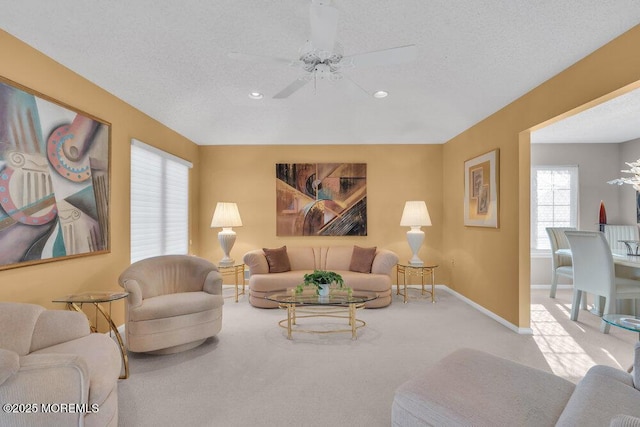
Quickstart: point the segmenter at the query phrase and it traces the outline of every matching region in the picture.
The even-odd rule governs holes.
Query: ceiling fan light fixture
[[[263,98],[263,94],[259,92],[252,92],[248,95],[250,99],[259,100]]]
[[[379,90],[375,92],[374,91],[373,96],[376,98],[380,99],[384,98],[388,96],[388,92],[381,90]]]

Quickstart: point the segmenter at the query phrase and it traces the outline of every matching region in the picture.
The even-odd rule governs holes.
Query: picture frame
[[[499,148],[468,160],[464,164],[464,225],[480,227],[499,228]]]
[[[90,255],[110,253],[110,191],[111,125],[89,114],[0,76],[0,270]]]
[[[276,163],[276,236],[367,236],[367,163]]]

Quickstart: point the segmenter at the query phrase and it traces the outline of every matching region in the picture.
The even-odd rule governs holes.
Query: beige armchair
[[[81,313],[59,310],[47,310],[39,305],[20,303],[0,302],[0,402],[11,405],[0,410],[0,426],[118,426],[118,407],[117,386],[122,364],[120,353],[117,344],[105,334],[90,333],[89,324],[86,317]]]
[[[140,260],[129,267],[119,276],[119,283],[129,293],[125,304],[126,344],[129,351],[168,354],[188,350],[201,344],[208,338],[214,336],[221,330],[223,301],[222,292],[222,277],[215,265],[205,259],[186,255],[167,255]]]

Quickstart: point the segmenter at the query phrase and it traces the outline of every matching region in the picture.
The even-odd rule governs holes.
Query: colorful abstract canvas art
[[[276,165],[276,202],[277,215],[276,235],[281,236],[367,236],[367,226],[366,163],[282,163]]]
[[[0,269],[15,267],[76,256],[108,252],[109,248],[109,151],[110,129],[108,124],[33,93],[17,84],[3,80],[0,83]]]

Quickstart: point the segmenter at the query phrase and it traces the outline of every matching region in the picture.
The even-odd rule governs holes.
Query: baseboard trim
[[[436,288],[443,290],[453,295],[477,310],[491,318],[506,327],[515,332],[519,334],[526,335],[532,335],[534,331],[530,328],[522,328],[515,325],[510,322],[464,296],[444,285],[436,285]]]
[[[531,284],[530,287],[532,289],[541,290],[539,289],[546,290],[544,289],[550,290],[551,286],[550,284]],[[570,284],[557,284],[557,289],[570,290],[574,287]]]

